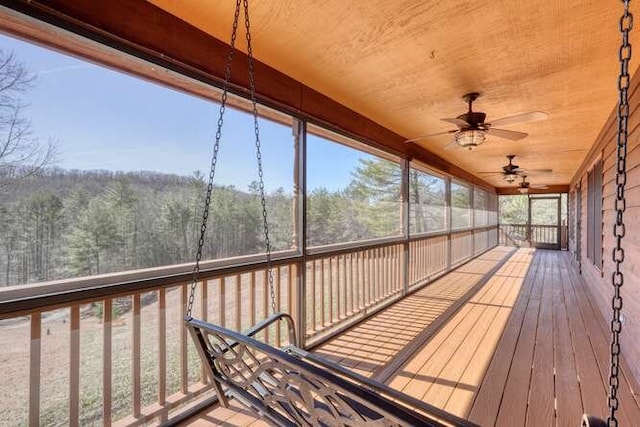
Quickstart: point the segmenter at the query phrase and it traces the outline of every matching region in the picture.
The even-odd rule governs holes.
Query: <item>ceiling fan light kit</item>
[[[516,181],[517,177],[517,174],[515,173],[505,173],[504,178],[504,180],[508,182],[508,183],[512,183]]]
[[[465,149],[472,150],[476,147],[482,144],[485,140],[486,135],[486,131],[482,130],[475,130],[471,130],[461,131],[455,134],[455,140],[456,144]]]

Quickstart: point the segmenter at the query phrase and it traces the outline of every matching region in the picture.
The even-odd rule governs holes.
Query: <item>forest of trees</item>
[[[185,177],[148,172],[124,173],[105,171],[72,171],[50,168],[37,175],[26,178],[5,173],[0,176],[0,186],[10,190],[0,193],[0,268],[3,285],[10,285],[189,262],[193,260],[202,214],[205,183],[201,174]],[[206,259],[219,258],[259,252],[263,246],[261,209],[256,190],[244,192],[229,186],[216,186],[213,193],[204,252]],[[291,247],[291,196],[279,190],[267,195],[271,226],[270,235],[275,251]]]
[[[49,167],[38,174],[26,177],[17,170],[5,167],[0,173],[0,199],[0,284],[6,286],[190,262],[194,260],[206,186],[203,175],[197,172],[188,177],[150,172],[129,172],[65,170]],[[308,246],[315,246],[402,234],[400,165],[381,159],[362,159],[352,174],[352,181],[341,190],[331,191],[320,187],[310,192],[307,202]],[[229,186],[214,186],[203,259],[215,259],[264,252],[264,237],[258,186],[254,183],[244,190]],[[413,170],[411,176],[412,232],[434,231],[444,226],[444,180]],[[274,251],[294,248],[293,196],[290,192],[280,189],[266,194],[271,246]]]

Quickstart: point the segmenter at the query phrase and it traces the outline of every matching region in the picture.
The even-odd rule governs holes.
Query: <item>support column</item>
[[[402,294],[406,296],[409,286],[409,275],[410,251],[409,239],[410,235],[410,211],[409,188],[410,163],[408,159],[401,160],[402,176],[401,190],[402,208],[401,207],[403,238],[404,237],[402,266],[401,277],[403,288]]]
[[[301,260],[297,266],[296,273],[296,296],[295,313],[291,313],[294,317],[296,321],[297,344],[302,348],[305,348],[306,313],[306,244],[307,240],[306,233],[307,232],[306,221],[306,122],[302,120],[294,118],[292,126],[294,145],[294,166],[293,211],[294,232],[293,241],[297,253],[301,255]]]

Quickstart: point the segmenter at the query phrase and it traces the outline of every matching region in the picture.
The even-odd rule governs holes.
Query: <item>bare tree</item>
[[[55,142],[51,139],[44,143],[34,136],[31,131],[31,122],[23,116],[25,106],[22,102],[23,95],[30,88],[34,81],[34,76],[28,72],[23,63],[19,62],[13,53],[9,53],[0,49],[0,175],[21,176],[36,174],[55,159]]]

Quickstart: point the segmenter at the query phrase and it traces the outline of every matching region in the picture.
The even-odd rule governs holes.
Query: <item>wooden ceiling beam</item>
[[[569,193],[569,184],[565,185],[549,185],[547,189],[539,189],[531,188],[528,194],[546,194]],[[518,187],[497,187],[496,191],[498,195],[517,195],[521,194],[519,191]]]
[[[74,0],[1,0],[0,4],[24,14],[179,73],[221,88],[224,77],[224,65],[229,49],[228,45],[158,7],[146,1],[111,0],[107,1],[95,0],[78,1]],[[334,130],[403,157],[419,161],[431,167],[484,188],[495,191],[492,185],[416,144],[406,144],[403,137],[271,67],[256,60],[255,68],[257,95],[261,103]],[[170,76],[133,69],[126,60],[96,52],[89,48],[42,36],[43,30],[22,25],[19,31],[5,22],[0,28],[49,46],[125,71],[189,91],[194,90],[180,80],[172,80]],[[245,72],[232,74],[230,92],[247,97],[248,78]],[[246,69],[248,58],[244,53],[237,51],[233,67],[237,70]]]

